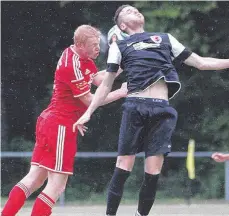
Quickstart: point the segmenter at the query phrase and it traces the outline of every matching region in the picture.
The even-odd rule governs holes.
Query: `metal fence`
[[[113,158],[117,157],[117,153],[115,152],[78,152],[77,154],[77,158]],[[0,158],[19,158],[30,157],[32,156],[32,152],[1,152],[0,154]],[[228,201],[229,201],[229,161],[226,161],[225,164],[225,200]],[[187,156],[187,152],[171,152],[168,156],[168,157],[179,158],[186,158]],[[213,152],[195,152],[195,157],[211,157],[211,156]],[[65,203],[65,194],[63,193],[60,198],[59,201],[61,206],[63,206]],[[144,153],[139,153],[141,154],[135,155],[138,157],[144,157]]]

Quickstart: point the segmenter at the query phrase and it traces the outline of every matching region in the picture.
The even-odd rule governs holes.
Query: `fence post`
[[[228,201],[229,201],[229,161],[226,161],[225,164],[225,200]]]

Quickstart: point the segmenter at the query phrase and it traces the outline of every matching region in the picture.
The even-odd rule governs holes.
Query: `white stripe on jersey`
[[[74,73],[76,77],[76,80],[80,80],[84,79],[84,78],[80,70],[80,65],[79,56],[75,54],[74,54],[72,58],[73,64]]]

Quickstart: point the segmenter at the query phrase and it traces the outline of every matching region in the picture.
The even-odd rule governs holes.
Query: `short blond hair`
[[[91,37],[97,37],[99,38],[101,34],[99,30],[96,28],[89,25],[82,25],[80,26],[75,30],[73,39],[74,41],[75,46],[77,44],[82,44],[86,43],[87,39],[89,39]]]

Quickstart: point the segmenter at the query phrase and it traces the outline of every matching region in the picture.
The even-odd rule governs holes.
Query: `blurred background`
[[[62,51],[68,46],[72,44],[73,32],[80,24],[90,24],[100,29],[103,34],[101,55],[96,62],[99,69],[105,69],[108,45],[106,39],[107,31],[114,25],[112,18],[118,6],[127,3],[137,7],[145,16],[146,22],[145,31],[169,32],[181,42],[199,55],[223,58],[229,58],[229,2],[146,2],[120,2],[92,2],[88,1],[80,2],[63,1],[59,2],[32,2],[1,2],[1,27],[2,31],[1,40],[2,47],[1,90],[1,151],[32,151],[34,143],[34,135],[36,120],[40,113],[49,103],[52,91],[52,86],[56,65]],[[187,151],[189,138],[196,139],[196,151],[229,151],[229,70],[219,71],[202,71],[183,65],[176,65],[181,80],[182,88],[178,95],[169,102],[178,110],[179,116],[177,127],[173,137],[173,146],[172,151]],[[165,162],[159,183],[158,200],[165,200],[186,199],[190,196],[194,199],[224,199],[225,183],[225,171],[224,164],[215,163],[211,158],[196,158],[196,178],[190,182],[185,166],[185,158],[173,158],[167,157]],[[115,158],[76,158],[74,175],[69,179],[65,195],[66,201],[81,201],[105,202],[107,187],[115,166]],[[89,124],[89,131],[84,138],[79,137],[78,152],[116,152],[121,114],[121,105],[123,101],[119,101],[98,109]],[[28,171],[30,164],[30,157],[18,158],[1,158],[1,197],[6,197],[13,185],[17,183]],[[138,158],[131,176],[126,183],[126,190],[124,196],[124,202],[136,202],[140,185],[143,178],[143,158]],[[122,74],[115,82],[114,89],[119,87],[126,77]],[[29,198],[32,199],[37,195],[38,191]]]

